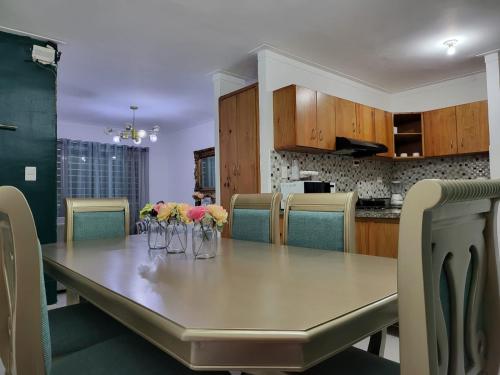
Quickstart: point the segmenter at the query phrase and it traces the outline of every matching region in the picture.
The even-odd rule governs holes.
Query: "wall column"
[[[491,178],[500,178],[500,76],[499,51],[485,55],[486,71],[487,84],[488,106],[489,129],[490,139],[490,170]]]
[[[247,82],[243,79],[234,75],[224,72],[217,72],[212,75],[214,97],[214,127],[215,165],[216,187],[216,199],[217,203],[220,203],[220,168],[219,145],[219,98],[224,95],[244,87]],[[230,208],[226,207],[224,208],[228,209]]]

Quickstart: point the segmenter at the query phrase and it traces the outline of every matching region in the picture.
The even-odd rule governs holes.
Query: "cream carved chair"
[[[500,228],[499,224],[500,180],[473,181],[467,180],[424,180],[414,185],[406,195],[401,217],[399,242],[398,275],[399,328],[400,336],[400,365],[351,348],[308,370],[305,374],[323,375],[348,374],[457,375],[479,374],[498,375],[500,370],[500,260],[498,239]]]
[[[279,244],[280,240],[279,220],[280,202],[281,193],[264,193],[262,194],[236,194],[232,196],[230,207],[229,228],[231,238],[250,241],[266,242]]]
[[[355,245],[355,208],[357,197],[356,191],[346,193],[289,194],[284,215],[284,244],[289,245],[337,251],[356,252]]]
[[[398,278],[401,374],[421,375],[448,374],[458,375],[467,374],[499,374],[500,352],[500,332],[499,227],[500,180],[425,180],[416,184],[407,194],[401,216],[398,267]]]
[[[129,204],[127,198],[108,198],[104,199],[82,198],[66,198],[65,202],[66,206],[66,241],[110,238],[123,237],[129,234],[130,221]]]
[[[41,251],[32,214],[27,202],[22,193],[14,187],[2,186],[0,190],[0,357],[8,375],[66,375],[113,374],[142,375],[150,374],[175,375],[197,374],[126,328],[116,321],[88,303],[47,311],[43,281]]]

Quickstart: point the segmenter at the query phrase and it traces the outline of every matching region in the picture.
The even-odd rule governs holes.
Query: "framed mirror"
[[[194,168],[195,184],[194,191],[203,193],[203,194],[215,197],[215,151],[214,147],[194,151],[195,170]]]

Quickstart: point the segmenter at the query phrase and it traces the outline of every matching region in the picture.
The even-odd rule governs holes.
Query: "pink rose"
[[[207,208],[204,206],[195,206],[197,207],[193,207],[188,211],[187,215],[189,218],[190,219],[196,222],[197,222],[201,221],[204,217],[207,211]]]

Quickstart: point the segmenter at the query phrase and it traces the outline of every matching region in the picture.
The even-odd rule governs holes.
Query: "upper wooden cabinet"
[[[446,108],[430,111],[424,113],[424,142],[425,156],[441,156],[455,154],[457,153],[457,132],[456,107],[449,107]]]
[[[337,98],[317,91],[316,96],[317,114],[316,121],[317,119],[318,142],[318,148],[326,150],[334,150],[336,145],[335,125],[336,121],[335,104]]]
[[[354,138],[357,139],[371,142],[375,141],[374,108],[360,104],[356,104],[357,124],[357,132]]]
[[[280,89],[273,92],[274,140],[275,150],[300,150],[311,149],[326,150],[330,151],[335,149],[335,98],[306,88],[294,85],[291,85]]]
[[[487,152],[489,148],[489,134],[487,114],[487,101],[481,101],[447,108],[424,112],[424,136],[425,156],[439,156],[480,152]]]
[[[393,123],[393,118],[392,113],[387,112],[379,109],[374,109],[374,118],[375,138],[375,142],[386,145],[388,149],[387,153],[377,154],[378,156],[389,157],[391,158],[394,157],[394,146]]]
[[[457,137],[458,153],[485,152],[489,151],[489,139],[488,116],[488,108],[487,101],[482,101],[456,106],[457,129]]]
[[[339,98],[336,98],[335,113],[336,111],[336,137],[343,137],[352,138],[356,137],[357,132],[357,128],[356,103],[351,101]]]

